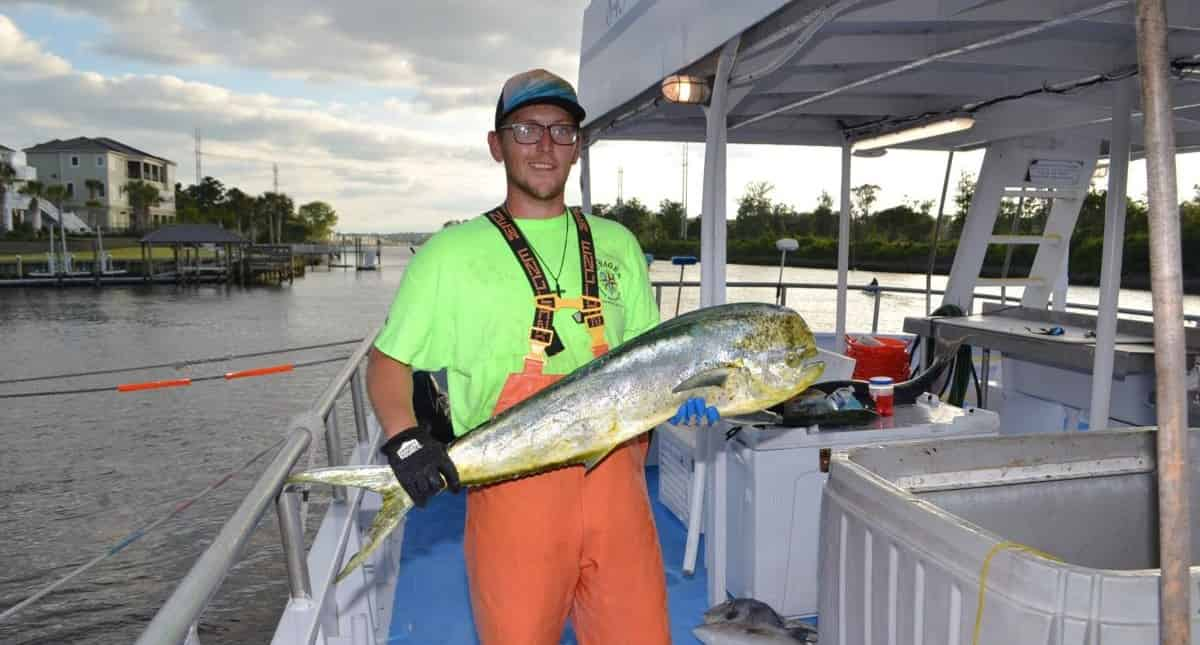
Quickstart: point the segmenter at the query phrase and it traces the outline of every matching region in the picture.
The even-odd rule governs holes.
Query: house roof
[[[249,242],[235,233],[212,224],[176,224],[163,227],[143,237],[139,242],[154,244],[202,244],[206,243],[225,244],[245,244]]]
[[[16,151],[1,144],[0,145],[0,152],[14,152]]]
[[[174,165],[173,161],[148,153],[107,137],[77,137],[72,139],[64,140],[56,139],[24,149],[26,153],[81,152],[115,152],[127,155],[147,157]]]

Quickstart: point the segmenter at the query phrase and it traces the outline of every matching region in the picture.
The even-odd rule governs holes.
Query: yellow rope
[[[984,559],[980,574],[978,602],[972,641],[972,645],[979,645],[984,608],[986,583],[992,559],[998,553],[1003,550],[1010,550],[1030,553],[1052,561],[1061,562],[1059,558],[1029,546],[1010,541],[1002,541],[994,545],[989,551]]]

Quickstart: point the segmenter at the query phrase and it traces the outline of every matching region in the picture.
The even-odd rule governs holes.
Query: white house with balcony
[[[25,158],[22,153],[0,144],[0,163],[6,163],[13,168],[14,172],[11,182],[5,187],[4,195],[0,202],[0,233],[11,231],[22,222],[32,216],[27,212],[28,206],[28,199],[18,193],[25,182],[37,179],[37,173],[35,169],[25,164]],[[40,214],[33,218],[36,222],[36,226],[41,227]]]
[[[124,188],[128,182],[139,180],[155,186],[161,191],[162,203],[151,209],[148,224],[151,228],[174,222],[176,218],[174,196],[176,165],[173,161],[148,153],[107,137],[79,137],[68,140],[54,140],[24,149],[28,165],[33,167],[41,181],[48,185],[60,184],[66,187],[69,197],[63,209],[77,212],[90,226],[111,230],[125,230],[132,226],[134,215]]]

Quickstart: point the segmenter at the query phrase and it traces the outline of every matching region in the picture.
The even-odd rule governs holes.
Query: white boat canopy
[[[580,97],[590,116],[585,124],[589,140],[706,141],[706,118],[700,106],[672,103],[662,96],[661,83],[669,75],[684,74],[714,81],[722,48],[730,42],[733,60],[728,70],[728,142],[840,146],[847,140],[942,116],[969,115],[977,122],[968,130],[893,147],[942,150],[979,148],[994,140],[1045,133],[1109,134],[1112,92],[1104,89],[1105,81],[1130,75],[1137,69],[1133,0],[889,0],[741,0],[605,0],[591,3],[585,12],[579,78]],[[1167,0],[1178,150],[1200,150],[1200,2],[1192,0]],[[1142,144],[1139,121],[1132,132],[1135,154]]]

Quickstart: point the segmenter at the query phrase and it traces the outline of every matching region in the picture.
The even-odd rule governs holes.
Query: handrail
[[[364,337],[338,373],[329,383],[314,406],[290,421],[287,440],[234,513],[191,568],[136,641],[138,645],[157,645],[195,641],[188,634],[205,610],[229,571],[236,565],[246,542],[257,526],[263,514],[279,494],[289,473],[312,446],[314,439],[327,436],[327,420],[339,396],[350,384],[357,400],[361,391],[359,367],[370,350],[379,328]],[[355,414],[365,414],[365,406],[356,400]],[[341,456],[335,453],[331,455],[331,461],[337,462]]]
[[[782,285],[784,292],[784,301],[786,305],[786,293],[787,289],[836,290],[836,284],[805,282],[786,282],[782,283],[765,281],[726,282],[726,288],[776,288]],[[851,290],[868,292],[885,293],[925,294],[926,290],[922,288],[902,287],[897,286],[865,285],[850,286]],[[686,287],[699,288],[700,281],[671,281],[663,280],[651,282],[656,294],[656,300],[661,304],[662,289],[669,287]],[[1154,312],[1147,310],[1121,307],[1117,311],[1122,314],[1152,317]],[[1068,302],[1065,307],[1075,309],[1097,311],[1099,306],[1093,304]],[[976,292],[973,297],[983,300],[1001,301],[1001,295]],[[1184,320],[1200,324],[1200,314],[1184,314]],[[930,294],[943,295],[945,290],[931,290]]]

